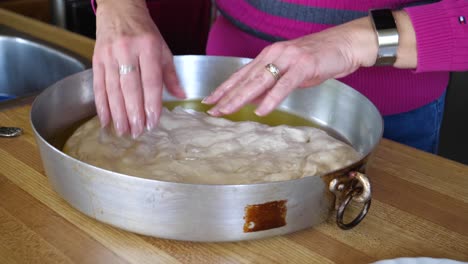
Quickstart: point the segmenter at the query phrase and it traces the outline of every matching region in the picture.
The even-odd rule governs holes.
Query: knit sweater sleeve
[[[417,54],[418,63],[416,72],[445,71],[461,71],[468,70],[468,21],[468,0],[442,0],[436,3],[405,8],[412,22],[416,35],[417,48],[418,56]]]

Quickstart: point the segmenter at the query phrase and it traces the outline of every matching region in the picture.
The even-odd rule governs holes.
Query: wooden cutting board
[[[52,190],[45,175],[29,122],[30,105],[13,108],[0,113],[0,124],[7,126],[18,126],[25,129],[25,133],[18,138],[0,139],[0,263],[195,263],[367,263],[382,259],[406,256],[425,256],[449,258],[468,261],[468,166],[457,163],[386,140],[381,142],[369,164],[368,175],[372,181],[374,198],[369,214],[359,226],[349,231],[340,230],[335,224],[332,216],[329,221],[314,228],[288,235],[261,240],[231,243],[198,243],[173,241],[143,236],[120,230],[98,222],[73,209]]]

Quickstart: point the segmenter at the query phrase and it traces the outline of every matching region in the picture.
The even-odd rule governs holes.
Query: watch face
[[[372,10],[371,13],[377,30],[385,29],[389,29],[396,28],[396,26],[394,18],[390,9],[380,9],[378,10]]]

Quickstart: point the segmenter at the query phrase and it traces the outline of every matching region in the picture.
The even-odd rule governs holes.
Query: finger
[[[163,65],[163,79],[167,89],[169,93],[180,99],[185,99],[186,97],[185,91],[182,88],[179,81],[174,64],[170,50],[165,46],[163,49],[165,51],[163,55],[165,57],[164,62],[165,60],[165,65]]]
[[[101,127],[106,127],[109,123],[111,118],[110,113],[107,96],[106,89],[105,80],[104,65],[98,62],[95,62],[93,68],[93,87],[95,100],[96,110],[100,121]]]
[[[214,104],[218,102],[223,96],[240,82],[241,82],[247,78],[248,74],[252,68],[252,67],[257,63],[253,61],[239,69],[235,72],[225,81],[217,88],[215,90],[212,94],[206,97],[202,100],[202,103],[207,104]]]
[[[213,95],[216,97],[214,102],[215,106],[208,111],[209,114],[213,116],[219,116],[224,115],[219,110],[226,102],[228,100],[236,93],[238,89],[245,86],[256,72],[256,71],[252,69],[258,68],[260,59],[256,57],[256,59],[252,61],[248,64],[236,72],[217,89]]]
[[[139,59],[140,63],[141,75],[141,79],[143,88],[144,100],[144,108],[146,115],[146,126],[148,130],[152,130],[156,127],[158,123],[162,105],[163,76],[160,61],[161,63],[161,59],[158,54],[154,52],[141,54]]]
[[[267,90],[265,91],[261,94],[255,98],[249,103],[252,104],[253,104],[258,106],[264,99],[269,91],[270,90]]]
[[[136,57],[132,59],[123,59],[119,65],[131,65],[135,67],[135,70],[125,74],[120,74],[120,84],[125,105],[128,121],[130,126],[130,130],[133,138],[137,137],[143,132],[146,119],[144,109],[143,92],[141,82],[140,71],[138,65],[138,60]]]
[[[203,99],[202,103],[211,104],[215,104],[224,97],[226,93],[245,81],[249,77],[251,72],[260,65],[264,66],[268,63],[273,61],[280,56],[280,54],[284,52],[286,46],[282,43],[275,43],[263,49],[257,57],[246,65],[236,72],[223,83],[209,96]],[[214,108],[212,112],[215,110]]]
[[[263,86],[264,90],[270,88],[274,83],[265,84],[269,79],[264,79],[265,75],[265,65],[285,56],[281,56],[285,51],[286,44],[282,43],[276,43],[265,48],[258,56],[239,72],[240,73],[236,78],[232,78],[232,83],[228,79],[220,88],[216,89],[218,93],[214,95],[215,99],[208,98],[210,103],[218,103],[215,107],[211,109],[209,113],[218,116],[218,115],[232,113],[240,109],[243,105],[257,96],[264,92],[260,86]],[[290,62],[283,59],[281,62],[285,69]],[[253,86],[245,84],[252,80],[254,81]]]
[[[108,61],[105,65],[105,72],[106,92],[108,96],[108,101],[113,122],[116,133],[120,136],[125,134],[129,132],[129,127],[125,105],[120,86],[119,73],[118,64],[114,61]]]
[[[274,61],[274,65],[279,69],[280,73],[288,71],[289,68],[292,61],[289,56],[283,56],[280,54],[274,54],[269,56],[265,56],[259,61],[255,67],[254,75],[245,83],[233,90],[218,103],[219,109],[214,109],[224,114],[230,114],[235,112],[242,108],[243,106],[269,90],[275,85],[277,77],[266,68],[267,62]],[[278,58],[273,58],[272,55],[278,55]]]
[[[259,116],[264,116],[273,111],[275,107],[281,103],[287,96],[303,82],[306,76],[302,68],[295,66],[297,67],[291,67],[278,81],[274,86],[267,94],[254,113]]]
[[[256,67],[255,73],[244,83],[231,90],[230,92],[219,101],[214,110],[215,112],[216,110],[224,114],[230,114],[236,112],[246,104],[262,94],[273,86],[276,80],[268,71],[266,71],[263,65],[259,63]]]

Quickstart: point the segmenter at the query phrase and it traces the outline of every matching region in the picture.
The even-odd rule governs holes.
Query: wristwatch
[[[399,36],[394,17],[390,9],[375,9],[369,11],[369,15],[371,19],[373,27],[376,33],[378,42],[378,50],[377,59],[375,65],[381,66],[389,65],[393,65],[397,58],[397,50],[399,42]]]

